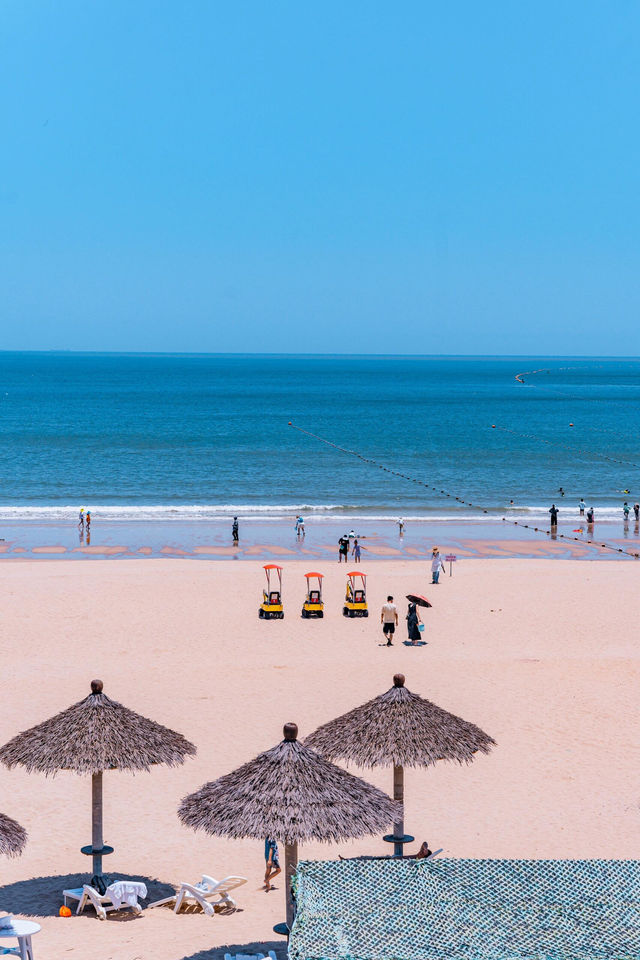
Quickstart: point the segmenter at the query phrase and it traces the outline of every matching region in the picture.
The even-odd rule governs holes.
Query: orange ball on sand
[[[64,905],[59,908],[59,916],[62,917],[69,917],[73,914],[71,910],[68,906]]]

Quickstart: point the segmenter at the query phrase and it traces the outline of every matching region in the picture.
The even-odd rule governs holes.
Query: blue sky
[[[2,148],[0,152],[0,348],[17,349],[559,354],[640,355],[640,127],[639,6],[633,2],[442,3],[410,2],[235,3],[98,0],[4,0],[0,41]]]

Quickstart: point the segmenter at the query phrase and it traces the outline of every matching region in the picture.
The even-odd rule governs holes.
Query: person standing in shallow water
[[[551,527],[557,527],[558,517],[558,508],[553,504],[549,511],[551,520],[550,518]]]
[[[355,539],[352,554],[354,558],[354,563],[359,564],[361,559],[361,550],[364,549],[359,543],[358,539]]]
[[[238,519],[236,515],[233,519],[232,530],[232,537],[234,545],[237,545],[239,541],[239,528]]]
[[[343,559],[346,564],[348,562],[349,548],[349,539],[346,534],[338,540],[339,551],[339,562],[343,562]]]

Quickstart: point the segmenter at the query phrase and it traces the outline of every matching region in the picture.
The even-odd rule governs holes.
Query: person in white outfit
[[[438,547],[433,547],[431,564],[432,580],[432,584],[438,584],[439,580],[440,571],[445,569],[443,560],[439,552]]]

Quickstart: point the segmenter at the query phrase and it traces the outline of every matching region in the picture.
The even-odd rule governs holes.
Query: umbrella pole
[[[293,925],[294,917],[294,899],[292,889],[292,881],[297,867],[298,859],[298,847],[297,842],[285,844],[285,875],[286,897],[286,923],[290,932]]]
[[[404,828],[404,813],[403,809],[404,797],[404,770],[402,765],[394,765],[393,785],[395,789],[393,793],[394,799],[399,805],[399,819],[394,822],[394,857],[403,857]]]
[[[93,875],[102,875],[103,828],[103,803],[102,780],[102,771],[92,773],[92,851]]]
[[[83,854],[92,857],[92,868],[94,876],[103,876],[102,860],[104,855],[113,853],[113,847],[103,845],[103,805],[102,772],[92,773],[92,844],[80,848]]]

